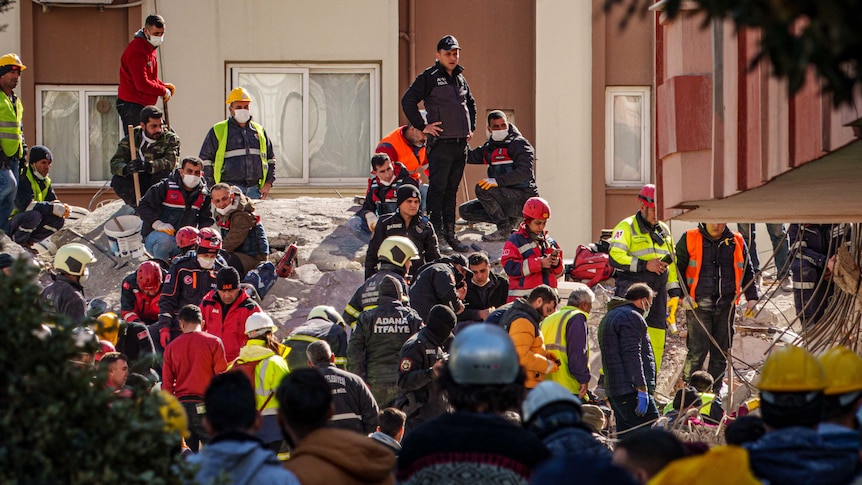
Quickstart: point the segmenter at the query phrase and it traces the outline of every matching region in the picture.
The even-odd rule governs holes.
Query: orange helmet
[[[199,237],[196,254],[217,254],[222,246],[222,237],[218,232],[210,228],[202,228],[199,233]]]
[[[531,197],[524,204],[522,212],[524,217],[528,219],[548,219],[550,216],[550,208],[548,202],[544,199],[540,197]]]
[[[643,186],[638,195],[638,200],[642,202],[646,207],[651,208],[656,208],[655,199],[655,185],[651,184],[648,184]]]
[[[178,230],[175,237],[178,248],[186,248],[194,246],[198,243],[199,233],[198,229],[192,226],[184,226]]]
[[[139,289],[148,293],[155,293],[160,289],[163,282],[163,275],[161,266],[157,262],[149,260],[140,264],[136,272],[136,279]]]

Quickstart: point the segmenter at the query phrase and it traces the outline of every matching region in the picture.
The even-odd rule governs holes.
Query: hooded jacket
[[[606,396],[614,397],[637,393],[637,387],[645,386],[650,395],[654,392],[656,384],[656,374],[654,357],[646,323],[640,310],[630,301],[615,296],[607,305],[608,310],[598,327],[598,340],[601,352],[605,381]]]
[[[236,432],[227,432],[216,436],[200,453],[191,456],[188,461],[201,467],[195,477],[194,483],[201,484],[211,483],[222,474],[226,474],[229,478],[229,483],[237,485],[268,483],[276,483],[284,485],[299,485],[300,483],[294,474],[284,469],[281,463],[273,452],[264,448],[259,440],[247,434]]]
[[[306,436],[291,453],[291,459],[284,464],[285,468],[293,472],[302,485],[345,485],[394,484],[394,478],[392,471],[395,466],[395,456],[390,450],[366,436],[350,431],[331,428],[321,428]]]
[[[417,275],[409,291],[411,305],[423,319],[427,318],[433,306],[440,304],[448,306],[457,314],[463,310],[464,306],[458,297],[457,292],[459,285],[466,284],[465,276],[455,269],[454,263],[448,258],[444,258],[424,265],[417,271]]]
[[[243,194],[239,188],[232,187],[230,192],[234,197],[232,204],[228,208],[227,214],[221,214],[216,211],[215,221],[219,228],[223,239],[222,249],[229,253],[238,253],[249,256],[251,258],[241,258],[245,271],[253,269],[257,262],[262,262],[266,260],[270,250],[268,239],[259,217],[255,212],[254,206],[251,200]]]
[[[52,275],[53,282],[43,289],[41,296],[47,300],[57,314],[68,316],[73,323],[79,323],[84,320],[86,309],[86,302],[81,284],[64,274]]]
[[[543,317],[523,298],[518,298],[505,313],[500,322],[500,326],[507,330],[514,344],[519,357],[520,364],[525,370],[527,377],[525,387],[529,389],[533,388],[541,382],[548,371],[548,367],[551,355],[546,349],[543,336],[540,330],[540,324]],[[558,367],[555,361],[551,367],[549,372],[556,372]]]
[[[790,485],[805,485],[815,483],[819,485],[845,484],[851,481],[858,465],[858,450],[843,450],[828,447],[819,434],[813,429],[801,427],[790,427],[768,432],[755,442],[743,444],[743,448],[748,449],[751,468],[756,476],[773,484]]]
[[[472,164],[487,164],[487,177],[496,179],[498,186],[522,190],[533,196],[539,196],[534,174],[534,166],[535,152],[533,148],[513,124],[509,123],[508,136],[502,141],[496,141],[490,138],[481,146],[469,151],[467,163]]]
[[[357,321],[361,313],[372,309],[377,306],[379,297],[378,292],[378,286],[383,279],[388,275],[395,277],[401,284],[402,288],[402,296],[405,302],[409,302],[407,284],[405,280],[405,269],[385,261],[380,264],[380,269],[365,281],[354,293],[342,314],[346,325],[352,328],[355,327]]]

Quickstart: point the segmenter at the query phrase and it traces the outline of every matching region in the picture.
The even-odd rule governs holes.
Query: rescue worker
[[[678,280],[677,266],[674,262],[674,251],[673,238],[667,225],[657,219],[656,210],[655,185],[648,184],[643,186],[638,195],[639,209],[636,214],[621,221],[615,226],[610,243],[610,265],[616,269],[616,285],[614,295],[618,297],[624,296],[631,285],[638,282],[646,283],[656,294],[654,303],[645,318],[647,323],[654,354],[656,373],[660,370],[664,347],[667,324],[667,297],[678,298],[683,295]]]
[[[10,230],[10,216],[14,208],[19,175],[19,164],[24,159],[26,145],[24,141],[23,128],[23,117],[24,109],[20,97],[15,94],[14,90],[18,84],[21,73],[26,69],[17,54],[9,53],[0,57],[0,119],[0,230],[8,234]]]
[[[143,222],[141,234],[145,241],[145,248],[154,257],[168,262],[172,256],[180,254],[175,239],[177,229],[190,225],[200,229],[212,226],[214,222],[212,214],[210,193],[201,178],[202,168],[202,161],[195,157],[187,157],[182,160],[181,167],[164,180],[151,187],[143,197],[138,207],[138,214]]]
[[[535,151],[513,124],[508,123],[505,113],[499,110],[493,110],[488,115],[488,131],[489,139],[479,148],[470,150],[467,160],[468,164],[487,164],[487,177],[479,181],[475,188],[476,199],[465,202],[459,208],[460,216],[469,222],[488,222],[496,224],[496,231],[482,236],[482,241],[506,241],[520,222],[520,212],[529,198],[539,196],[534,173]]]
[[[422,264],[436,260],[440,257],[437,236],[433,227],[425,216],[419,212],[420,202],[420,191],[415,185],[407,184],[401,186],[397,191],[397,208],[396,212],[381,219],[375,227],[366,253],[365,270],[365,277],[369,279],[377,270],[378,261],[377,253],[382,241],[391,236],[404,236],[410,239],[418,249],[418,261],[413,268],[413,275]]]
[[[490,261],[485,253],[478,252],[471,254],[468,258],[468,268],[473,276],[467,281],[467,289],[464,300],[465,310],[458,315],[459,322],[480,322],[485,320],[497,307],[501,307],[506,303],[508,291],[508,282],[507,278],[491,270]],[[464,326],[459,324],[459,330]]]
[[[828,446],[816,429],[822,418],[825,400],[823,392],[829,385],[817,359],[806,350],[794,345],[773,349],[763,365],[757,386],[760,391],[760,410],[767,432],[756,441],[742,444],[748,450],[751,469],[760,480],[772,483],[789,485],[814,483],[821,484],[840,484],[849,483],[855,475],[859,464],[858,448],[851,450],[841,449]]]
[[[228,369],[222,342],[219,338],[202,330],[202,316],[200,308],[196,305],[184,305],[177,314],[183,333],[165,349],[162,370],[163,379],[161,389],[177,398],[182,404],[189,418],[189,429],[192,436],[185,442],[194,453],[198,451],[200,442],[207,446],[211,438],[204,428],[204,419],[206,412],[203,402],[204,393],[212,378]]]
[[[47,300],[55,313],[66,316],[75,324],[80,323],[84,320],[86,313],[86,303],[82,286],[87,280],[89,276],[89,270],[88,265],[97,261],[94,254],[87,246],[77,243],[71,243],[60,247],[54,257],[54,271],[51,275],[53,282],[43,289],[41,296]]]
[[[175,241],[179,251],[178,255],[173,258],[176,259],[187,254],[189,251],[193,251],[198,243],[199,239],[199,229],[193,226],[183,226],[176,232]]]
[[[409,291],[410,296],[409,300],[411,305],[423,319],[427,318],[432,307],[438,304],[446,305],[453,309],[456,315],[462,313],[465,307],[463,301],[466,295],[467,287],[467,281],[472,278],[472,274],[469,270],[467,258],[459,254],[453,254],[428,263],[421,267]]]
[[[555,457],[563,457],[575,455],[588,456],[601,460],[610,458],[609,450],[593,437],[592,431],[582,420],[582,402],[558,382],[543,381],[527,394],[522,406],[522,426],[537,436]]]
[[[405,342],[418,331],[422,323],[422,319],[417,312],[403,303],[401,282],[391,275],[386,275],[380,282],[378,288],[378,304],[375,308],[362,312],[348,342],[348,371],[358,375],[368,384],[379,406],[388,407],[397,396],[398,353]]]
[[[163,44],[165,29],[165,19],[160,15],[154,14],[147,17],[143,26],[134,36],[123,52],[120,63],[118,93],[116,105],[124,127],[131,125],[137,125],[140,113],[144,106],[155,105],[159,97],[163,97],[165,104],[175,92],[175,85],[160,80],[158,74],[158,59],[157,48]]]
[[[375,431],[378,425],[378,417],[379,409],[374,397],[368,387],[359,376],[339,368],[335,364],[335,357],[325,339],[310,343],[303,353],[306,354],[306,367],[318,370],[324,377],[329,384],[332,394],[333,409],[329,424],[332,427],[349,430],[367,435]]]
[[[426,213],[426,208],[428,188],[427,179],[428,173],[428,165],[426,144],[427,136],[422,130],[408,123],[395,129],[381,140],[375,150],[377,154],[386,154],[395,163],[400,163],[405,166],[413,180],[417,183],[421,193],[422,204],[420,210]],[[424,110],[420,110],[420,116],[424,116]]]
[[[408,289],[405,278],[413,263],[419,256],[419,252],[415,245],[409,238],[402,236],[391,236],[383,240],[377,252],[379,262],[379,269],[356,290],[342,313],[345,323],[349,328],[353,328],[361,312],[374,308],[377,304],[378,298],[378,284],[388,275],[395,277],[401,285],[402,295],[407,295]]]
[[[527,297],[516,299],[502,317],[499,324],[503,329],[507,331],[512,339],[519,357],[520,362],[526,373],[525,388],[531,389],[544,379],[546,375],[557,372],[560,364],[559,360],[546,349],[540,326],[541,322],[556,311],[558,300],[555,290],[546,285],[538,285]]]
[[[208,292],[204,297],[200,305],[203,316],[203,331],[220,338],[223,344],[226,358],[228,362],[232,362],[239,354],[240,350],[248,340],[245,334],[245,322],[252,314],[262,311],[260,307],[240,286],[240,277],[235,269],[229,266],[220,269],[216,276],[216,288]]]
[[[222,241],[220,235],[207,226],[200,231],[200,239],[195,252],[183,256],[174,263],[166,275],[159,301],[159,318],[157,324],[159,331],[157,350],[161,351],[166,348],[169,342],[181,334],[176,317],[177,312],[184,306],[188,304],[200,304],[206,294],[217,287],[217,273],[227,265],[223,258],[219,255]]]
[[[159,311],[159,300],[166,270],[156,261],[151,260],[142,262],[135,271],[130,273],[121,282],[121,303],[120,314],[123,320],[130,322],[139,322],[147,326],[154,324],[158,321]],[[158,339],[157,331],[153,338]]]
[[[545,199],[538,197],[532,197],[525,202],[522,211],[524,220],[518,230],[509,236],[502,250],[501,263],[509,279],[509,290],[507,301],[512,303],[516,298],[527,296],[533,288],[543,284],[553,288],[557,288],[557,278],[563,271],[562,252],[555,240],[548,235],[544,228],[550,216],[550,207]]]
[[[722,422],[725,415],[720,396],[713,388],[716,384],[713,378],[707,371],[700,370],[693,372],[688,382],[689,386],[678,390],[674,397],[673,401],[668,403],[662,410],[662,414],[669,417],[673,421],[690,406],[697,406],[700,411],[699,419],[710,424],[717,425]]]
[[[270,251],[268,238],[260,219],[251,200],[243,194],[239,188],[223,183],[218,183],[210,189],[213,204],[215,208],[215,221],[219,228],[223,239],[223,249],[228,264],[236,269],[242,277],[257,267],[259,263],[266,262]]]
[[[849,233],[843,224],[791,224],[788,229],[788,238],[790,245],[790,267],[793,283],[794,302],[796,311],[805,328],[810,328],[822,318],[834,290],[834,286],[831,281],[831,272],[827,266],[831,258],[836,255],[839,247],[847,242]]]
[[[646,322],[643,315],[648,314],[656,293],[645,283],[635,283],[630,286],[624,298],[614,297],[607,305],[608,310],[598,327],[597,335],[601,353],[605,392],[615,416],[618,433],[631,429],[658,418],[658,412],[653,396],[656,384],[656,369],[654,357]]]
[[[115,312],[106,312],[98,317],[94,326],[94,330],[100,339],[110,342],[116,350],[126,356],[132,372],[148,373],[148,370],[155,367],[155,351],[153,342],[146,326],[140,323],[121,320]]]
[[[714,381],[714,392],[718,394],[722,386],[727,364],[726,354],[732,344],[732,328],[736,305],[739,301],[743,287],[746,299],[746,314],[753,315],[758,298],[758,289],[754,282],[754,273],[748,257],[748,249],[741,234],[730,230],[725,223],[701,223],[697,228],[689,230],[681,236],[676,246],[676,267],[684,269],[684,282],[691,304],[687,305],[686,316],[688,331],[686,342],[688,350],[682,377],[684,382],[689,383],[693,372],[701,370],[709,355],[708,371]],[[675,313],[678,299],[671,298],[668,305],[669,311]]]
[[[271,139],[267,135],[263,127],[251,119],[250,105],[253,100],[248,92],[243,87],[236,87],[229,94],[226,100],[231,115],[228,119],[215,124],[206,135],[199,156],[204,162],[204,171],[208,186],[223,182],[240,188],[244,195],[252,199],[267,199],[275,179],[276,161]]]
[[[134,186],[134,174],[138,173],[138,180],[141,197],[152,187],[171,175],[176,168],[180,155],[180,139],[174,132],[164,126],[164,112],[157,107],[150,105],[140,110],[139,119],[134,125],[133,136],[136,153],[131,153],[130,139],[128,134],[122,138],[110,162],[110,167],[112,175],[111,186],[115,192],[128,206],[136,208],[140,202],[137,198]]]
[[[457,321],[455,314],[449,306],[435,305],[430,311],[424,326],[404,343],[400,350],[397,382],[399,395],[395,405],[407,414],[407,433],[420,424],[430,420],[448,411],[448,406],[436,381],[448,356],[443,347],[453,338],[452,332]]]
[[[245,329],[248,340],[246,344],[240,351],[239,357],[230,365],[229,369],[240,369],[255,378],[253,383],[256,393],[256,408],[261,417],[261,424],[255,436],[262,441],[266,447],[277,453],[282,449],[282,436],[277,419],[279,404],[275,392],[283,378],[289,374],[287,363],[282,356],[285,350],[276,340],[275,333],[278,329],[269,315],[264,312],[259,312],[249,316],[245,323]],[[250,369],[241,369],[245,365]]]
[[[398,207],[397,192],[400,187],[406,184],[419,186],[403,164],[392,161],[386,153],[376,153],[371,159],[372,175],[368,181],[368,188],[362,206],[357,213],[348,220],[348,227],[359,235],[369,234],[373,233],[379,219],[395,212]],[[423,199],[419,208],[424,203]]]
[[[282,343],[291,349],[286,358],[290,370],[307,367],[308,359],[305,355],[306,349],[310,344],[319,340],[325,340],[334,356],[334,364],[341,369],[346,369],[347,359],[348,328],[344,320],[332,306],[318,305],[309,312],[306,322],[294,329]]]
[[[575,283],[565,305],[543,320],[540,327],[548,352],[560,363],[558,371],[545,375],[545,380],[556,382],[583,401],[587,400],[587,393],[591,376],[589,365],[590,357],[590,342],[587,321],[595,299],[593,291],[584,283]]]
[[[36,145],[29,150],[29,162],[23,170],[24,179],[18,185],[15,201],[15,207],[12,214],[10,236],[13,241],[22,246],[28,248],[50,236],[63,227],[65,220],[70,214],[70,206],[59,201],[54,192],[49,172],[53,159],[52,154],[47,147]]]
[[[835,346],[818,356],[818,360],[824,370],[827,386],[824,391],[825,398],[824,413],[824,418],[817,428],[818,433],[825,442],[827,446],[851,452],[859,449],[859,424],[857,416],[862,406],[862,357],[845,346]]]

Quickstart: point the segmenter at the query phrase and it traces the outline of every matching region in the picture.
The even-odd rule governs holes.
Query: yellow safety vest
[[[213,130],[218,142],[218,148],[215,156],[213,174],[216,183],[220,183],[226,150],[228,120],[214,124]],[[263,188],[267,177],[268,169],[266,146],[266,140],[262,126],[252,121],[248,121],[257,133],[260,146],[259,148],[262,165],[262,176],[259,182],[259,188]]]
[[[21,102],[20,97],[16,97],[16,101],[14,106],[9,96],[0,90],[0,124],[0,146],[7,157],[12,157],[23,158],[23,133],[22,129],[23,115],[23,106]]]
[[[262,416],[276,415],[278,410],[278,402],[274,394],[283,377],[290,373],[287,364],[283,357],[266,347],[266,342],[261,339],[249,339],[245,346],[241,348],[239,357],[227,367],[230,371],[235,364],[256,362],[254,384],[257,408]]]
[[[623,220],[615,226],[610,243],[609,256],[620,265],[629,267],[629,271],[633,272],[637,271],[637,264],[639,260],[648,261],[654,259],[660,259],[674,252],[674,242],[668,226],[663,222],[659,222],[665,236],[662,244],[656,244],[649,233],[641,233],[636,214]],[[668,278],[666,290],[680,288],[676,265],[674,261],[668,268]]]
[[[568,324],[572,317],[578,314],[584,315],[585,319],[589,319],[589,314],[577,308],[569,306],[563,306],[560,310],[543,320],[541,324],[540,330],[545,341],[547,351],[555,356],[560,362],[559,369],[555,372],[545,375],[544,380],[556,382],[569,390],[574,394],[578,394],[580,390],[580,383],[569,373],[566,336]],[[587,350],[586,354],[588,363],[590,358],[589,339],[587,334]]]
[[[46,176],[45,179],[46,184],[44,189],[41,188],[33,175],[31,167],[25,170],[25,175],[29,181],[34,195],[32,202],[44,202],[50,189],[51,183],[50,177]],[[17,207],[13,209],[12,216],[20,212]]]

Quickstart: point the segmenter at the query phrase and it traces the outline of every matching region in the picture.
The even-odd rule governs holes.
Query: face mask
[[[85,268],[83,273],[80,277],[79,279],[79,283],[83,284],[88,280],[89,274],[89,268]]]
[[[201,268],[206,269],[211,269],[214,267],[215,259],[211,257],[197,256],[197,261]]]
[[[202,177],[188,174],[183,174],[182,176],[183,184],[188,187],[193,188],[197,186],[200,182],[201,178]]]
[[[239,123],[247,123],[250,119],[251,115],[250,110],[246,109],[235,109],[233,116],[235,120]]]
[[[648,315],[651,308],[651,304],[647,301],[645,301],[643,311],[643,315]]]
[[[491,134],[491,138],[495,141],[499,142],[505,140],[505,139],[508,135],[508,130],[492,130]]]
[[[44,176],[37,170],[33,169],[32,172],[35,177],[39,180],[45,180],[45,176]]]
[[[225,215],[230,209],[230,206],[226,206],[225,208],[220,208],[216,207],[216,212],[221,215]]]
[[[150,35],[147,39],[150,44],[154,47],[159,47],[164,41],[164,34],[161,36]]]

